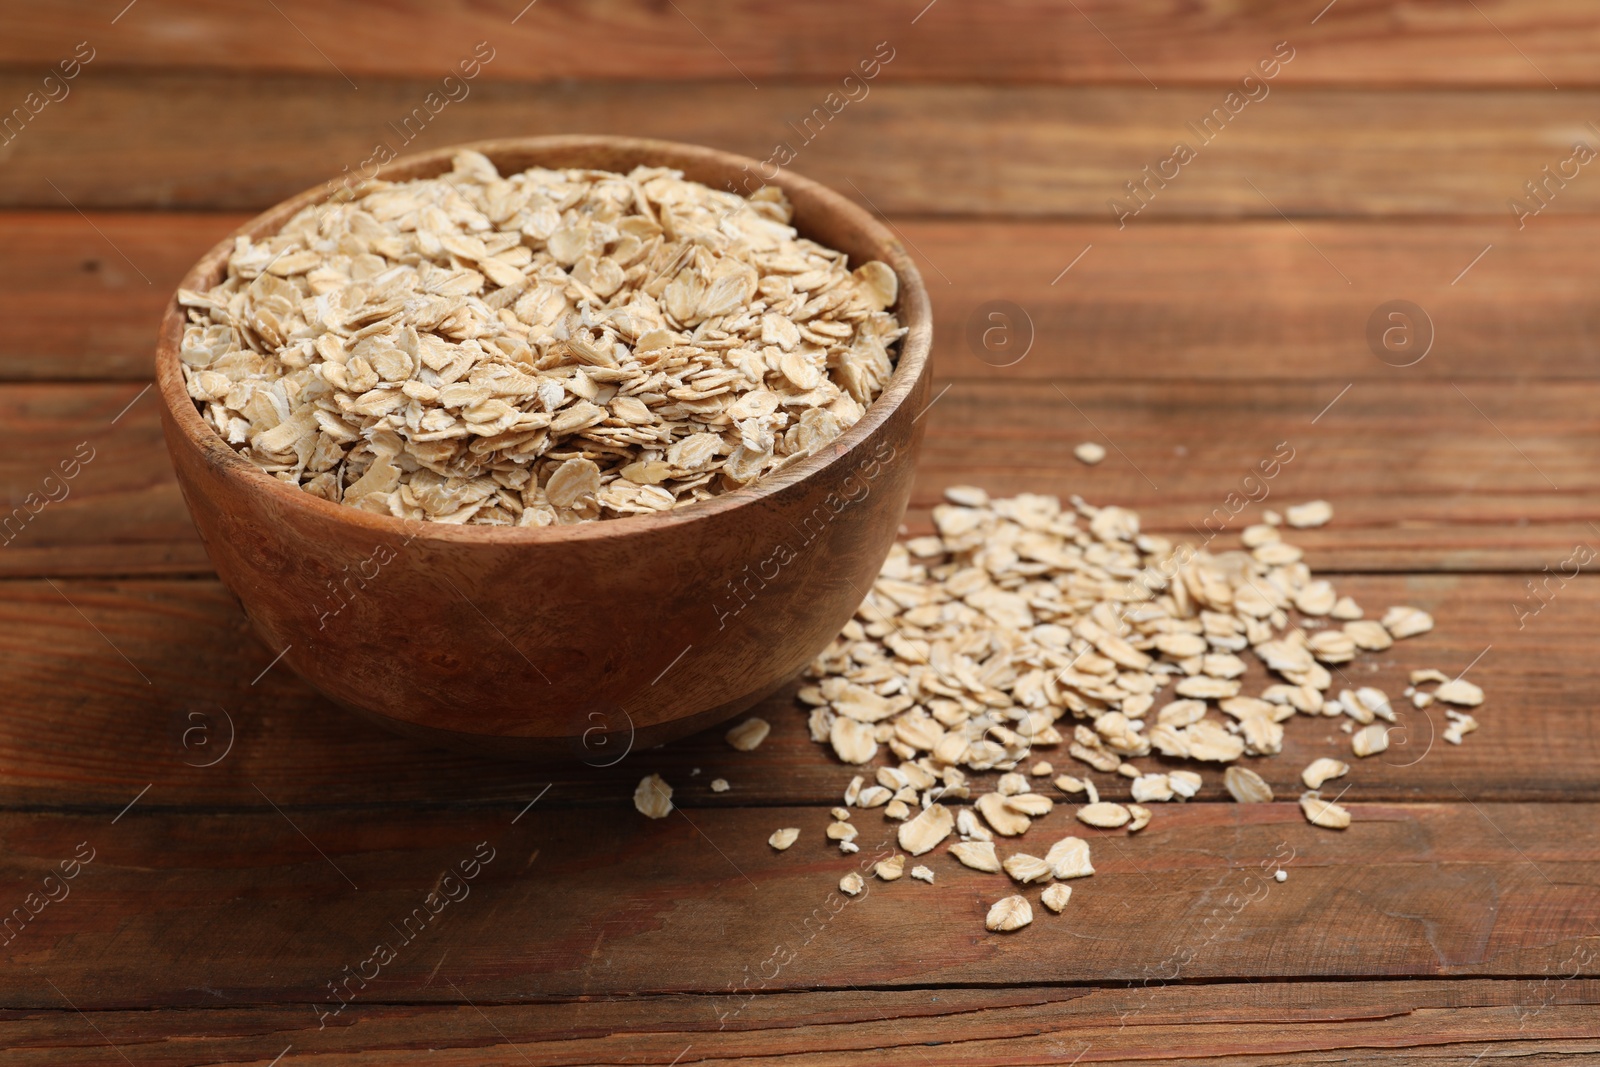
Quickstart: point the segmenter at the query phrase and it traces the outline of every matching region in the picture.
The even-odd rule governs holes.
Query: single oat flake
[[[1041,902],[1051,911],[1058,914],[1062,912],[1069,902],[1072,890],[1070,886],[1057,882],[1046,887],[1041,895]]]
[[[640,781],[634,793],[634,805],[639,812],[653,819],[665,818],[673,809],[672,801],[673,789],[659,775],[651,774]]]
[[[1005,932],[1014,931],[1031,923],[1033,918],[1032,909],[1027,899],[1019,895],[1014,895],[1003,898],[995,903],[988,912],[985,923],[987,929],[994,932]]]
[[[790,827],[777,830],[769,837],[768,842],[771,847],[779,851],[787,850],[797,839],[800,832],[799,828]]]
[[[731,746],[740,751],[754,751],[768,735],[771,728],[767,721],[758,717],[753,717],[728,730],[725,738]]]
[[[655,513],[716,497],[818,453],[859,420],[890,378],[903,328],[892,312],[899,286],[893,269],[875,260],[850,270],[846,255],[798,236],[784,192],[767,185],[747,198],[686,180],[679,171],[640,166],[628,173],[534,168],[506,176],[477,151],[461,151],[448,175],[402,182],[367,180],[344,198],[305,207],[271,236],[236,238],[223,282],[206,291],[179,290],[188,318],[179,355],[188,391],[206,422],[244,457],[284,482],[323,499],[413,521],[541,526]]]

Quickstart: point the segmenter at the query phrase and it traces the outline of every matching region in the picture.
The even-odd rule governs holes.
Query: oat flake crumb
[[[673,789],[659,775],[651,774],[640,781],[634,793],[634,805],[639,812],[653,819],[665,818],[672,810]]]

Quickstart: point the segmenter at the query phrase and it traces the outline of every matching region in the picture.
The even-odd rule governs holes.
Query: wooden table
[[[0,937],[0,1040],[13,1064],[426,1063],[1188,1063],[1600,1063],[1600,744],[1594,711],[1599,584],[1571,570],[1600,546],[1600,171],[1573,159],[1575,139],[1600,149],[1600,12],[1570,0],[1221,4],[937,0],[856,4],[522,0],[229,4],[216,0],[10,4],[0,38],[0,111],[21,105],[83,40],[94,58],[0,144],[0,475],[17,521],[0,552],[0,908],[14,917]],[[1237,806],[1209,781],[1199,803],[1163,806],[1140,836],[1106,835],[1067,912],[1005,937],[981,928],[997,882],[936,856],[937,885],[885,884],[835,913],[824,901],[851,862],[818,842],[846,772],[810,741],[788,693],[764,705],[774,733],[754,754],[735,753],[715,732],[600,769],[517,767],[437,753],[354,722],[274,664],[206,563],[170,473],[148,384],[157,312],[187,264],[252,211],[367,159],[434,92],[454,95],[407,148],[541,132],[621,132],[703,142],[765,158],[787,140],[799,168],[886,214],[921,260],[937,306],[937,394],[909,526],[918,531],[945,484],[1081,495],[1140,509],[1148,528],[1182,533],[1229,503],[1257,462],[1287,442],[1294,456],[1228,529],[1282,504],[1325,496],[1337,519],[1301,537],[1311,564],[1368,607],[1409,602],[1435,613],[1437,629],[1360,665],[1364,677],[1398,695],[1410,666],[1465,670],[1489,692],[1479,731],[1457,747],[1427,736],[1444,721],[1410,714],[1408,742],[1356,768],[1346,798],[1357,822],[1343,835],[1308,827],[1294,803]],[[1289,798],[1299,768],[1343,735],[1303,720],[1262,774]],[[627,801],[636,780],[655,770],[677,787],[678,814],[649,823]],[[967,339],[994,300],[1012,301],[1010,347],[994,352]],[[764,841],[778,825],[804,826],[810,843],[776,855]],[[493,54],[470,82],[443,80],[481,41]],[[1412,349],[1379,307],[1411,301]],[[1256,892],[1263,862],[1286,857],[1289,880]],[[1094,469],[1071,458],[1083,439],[1111,447]],[[1292,50],[1270,79],[1242,77]],[[416,911],[442,885],[456,900]]]

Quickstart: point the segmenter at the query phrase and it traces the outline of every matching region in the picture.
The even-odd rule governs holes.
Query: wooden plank
[[[0,814],[0,872],[16,907],[65,858],[85,858],[64,900],[46,905],[1,949],[0,1002],[14,1008],[61,1008],[48,978],[83,1011],[228,1003],[301,1005],[309,1016],[340,1008],[330,985],[364,968],[366,988],[351,979],[343,1000],[454,1003],[653,993],[701,993],[708,1015],[736,1009],[744,992],[962,986],[1285,978],[1600,977],[1592,947],[1600,911],[1600,845],[1574,830],[1600,816],[1593,804],[1354,804],[1355,825],[1343,834],[1309,826],[1294,803],[1180,805],[1133,838],[1084,828],[1061,809],[1031,831],[1042,838],[1074,832],[1089,836],[1097,874],[1077,883],[1063,916],[1042,915],[1017,936],[986,934],[981,922],[992,901],[1013,891],[1008,878],[971,871],[941,852],[920,857],[937,873],[934,886],[906,878],[848,898],[835,891],[841,875],[892,851],[887,826],[864,821],[860,856],[843,856],[820,835],[827,815],[816,808],[707,810],[651,822],[630,809],[573,814],[537,805],[516,823],[517,805],[482,812],[380,812],[325,808],[228,814],[133,809],[113,825],[109,814]],[[765,838],[780,825],[802,825],[809,835],[785,853],[772,851]],[[436,889],[455,899],[425,906]]]
[[[76,379],[80,378],[146,380],[153,377],[154,343],[160,318],[180,279],[204,251],[244,220],[243,216],[98,212],[87,218],[63,206],[61,211],[0,214],[0,239],[8,253],[0,265],[0,320],[6,324],[0,339],[0,380]]]
[[[716,1063],[753,1059],[776,1064],[880,1064],[891,1057],[975,1067],[1041,1063],[1146,1064],[1154,1061],[1235,1067],[1281,1067],[1288,1056],[1314,1063],[1313,1053],[1337,1051],[1338,1062],[1353,1067],[1463,1063],[1463,1050],[1516,1058],[1519,1064],[1571,1063],[1575,1055],[1600,1051],[1594,1017],[1600,982],[1471,979],[1456,981],[1291,982],[1153,986],[1131,989],[1057,988],[816,991],[755,998],[724,1022],[702,996],[648,996],[559,1003],[352,1006],[340,1023],[319,1029],[305,1006],[88,1012],[94,1027],[138,1064],[159,1067],[267,1062],[287,1049],[281,1064],[336,1057],[344,1065],[387,1064],[425,1051],[430,1063],[580,1065],[603,1063]],[[26,1067],[78,1064],[97,1040],[85,1017],[63,1011],[8,1011],[0,1025],[13,1062]],[[447,959],[434,981],[453,980]]]
[[[1400,91],[1279,88],[1202,138],[1192,131],[1227,95],[1217,88],[945,86],[884,81],[869,97],[806,131],[800,124],[830,91],[825,84],[776,84],[755,93],[742,83],[480,83],[466,102],[444,108],[408,143],[401,124],[437,85],[436,81],[367,81],[358,93],[337,76],[105,72],[83,73],[71,97],[38,113],[0,155],[0,207],[165,208],[256,209],[359,168],[385,144],[396,153],[518,133],[620,133],[704,143],[767,160],[786,142],[795,169],[861,198],[888,215],[1075,217],[1116,222],[1111,197],[1134,205],[1126,185],[1173,154],[1175,141],[1186,142],[1196,157],[1148,187],[1149,206],[1129,226],[1178,217],[1477,215],[1511,221],[1508,199],[1569,157],[1600,108],[1600,93],[1590,90]],[[1600,185],[1572,162],[1563,188],[1551,184],[1545,216],[1600,211]],[[22,99],[37,87],[38,74],[0,74],[0,100]]]
[[[658,750],[573,748],[567,757],[543,766],[500,763],[430,750],[332,707],[281,667],[269,670],[276,651],[258,643],[231,597],[213,581],[62,582],[0,582],[0,683],[9,710],[0,720],[0,808],[95,808],[112,815],[148,785],[141,807],[206,806],[266,808],[256,788],[284,806],[523,805],[551,785],[542,807],[592,806],[628,811],[634,786],[646,773],[660,773],[675,787],[677,803],[693,808],[806,803],[819,834],[822,805],[836,803],[854,771],[807,737],[804,710],[786,689],[753,710],[774,728],[757,751],[740,754],[727,745],[720,727]],[[1547,606],[1519,620],[1516,605],[1538,605],[1520,576],[1343,576],[1335,584],[1374,614],[1395,603],[1411,603],[1435,614],[1435,630],[1341,669],[1337,688],[1374,684],[1391,695],[1401,719],[1387,753],[1354,761],[1340,720],[1298,718],[1288,722],[1282,755],[1250,762],[1282,797],[1299,796],[1299,770],[1321,755],[1353,762],[1350,798],[1365,801],[1459,801],[1463,793],[1491,801],[1600,801],[1600,745],[1589,700],[1600,678],[1592,652],[1593,621],[1600,612],[1600,581],[1588,576],[1541,591]],[[1460,747],[1445,743],[1443,709],[1415,710],[1401,696],[1411,669],[1424,667],[1469,673],[1488,693],[1478,729]],[[1203,769],[1205,800],[1227,799],[1214,766]],[[1103,795],[1128,798],[1126,781],[1098,774]],[[1040,748],[1041,757],[1088,774],[1061,750]],[[1245,691],[1258,692],[1267,679],[1253,667]],[[728,793],[712,793],[709,782],[721,776],[733,785]],[[1180,765],[1151,756],[1134,762],[1152,768]]]
[[[1246,507],[1249,493],[1270,507],[1325,496],[1340,509],[1335,526],[1299,535],[1319,571],[1540,570],[1600,536],[1594,493],[1600,486],[1600,386],[1592,382],[1417,381],[1396,370],[1388,381],[1254,382],[1009,382],[999,370],[988,380],[956,380],[932,404],[910,522],[920,525],[946,485],[976,482],[996,493],[1047,492],[1136,508],[1150,529],[1194,534],[1202,528],[1237,530],[1261,510]],[[33,507],[37,514],[6,529],[0,576],[207,572],[164,451],[154,398],[137,383],[0,385],[0,488],[11,509]],[[59,481],[45,481],[81,447],[94,451],[58,503],[43,502]],[[1072,459],[1072,447],[1089,438],[1113,446],[1107,461],[1091,469]],[[1272,480],[1260,479],[1257,467],[1280,450],[1288,460]]]
[[[286,0],[278,8],[238,9],[219,0],[183,3],[148,0],[109,26],[115,12],[82,0],[18,11],[0,48],[0,63],[43,67],[71,53],[71,44],[88,35],[100,50],[93,66],[196,67],[236,71],[342,72],[365,86],[368,75],[440,77],[485,40],[496,50],[484,78],[547,81],[569,78],[662,78],[767,83],[780,78],[841,79],[882,40],[895,47],[894,74],[917,80],[1157,85],[1235,83],[1285,38],[1298,50],[1283,78],[1316,84],[1516,85],[1542,88],[1597,84],[1592,59],[1600,34],[1592,9],[1562,0],[1433,7],[1422,10],[1393,0],[1342,3],[1324,13],[1317,4],[1205,7],[1153,0],[1139,2],[1015,0],[978,6],[909,0],[854,5],[846,18],[822,0],[788,3],[778,12],[759,4],[712,0],[673,6],[621,0],[601,4],[547,0],[525,8],[521,0],[484,4],[364,1],[333,6]]]
[[[1405,297],[1425,308],[1434,338],[1428,356],[1404,371],[1405,378],[1594,378],[1600,371],[1600,324],[1591,295],[1600,288],[1600,265],[1589,252],[1600,236],[1600,218],[1578,217],[1517,232],[1504,220],[1466,219],[1369,222],[1338,220],[1256,221],[1223,226],[1149,220],[1120,231],[1108,223],[897,220],[935,296],[935,368],[944,377],[1103,379],[1395,379],[1410,356],[1387,351],[1387,363],[1368,346],[1368,323],[1381,303]],[[237,213],[94,212],[89,219],[65,210],[0,213],[0,238],[14,253],[0,264],[0,379],[148,378],[155,325],[173,288],[198,256],[247,218]],[[990,327],[991,302],[1003,299],[1024,309],[1005,332],[968,338],[970,326]]]

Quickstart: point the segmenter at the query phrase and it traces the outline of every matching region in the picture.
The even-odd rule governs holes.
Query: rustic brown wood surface
[[[438,80],[370,80],[356,92],[335,75],[150,73],[83,68],[63,104],[45,106],[2,151],[0,207],[258,209],[361,168],[385,144],[397,155],[493,137],[590,132],[695,142],[768,161],[791,149],[793,168],[894,215],[1119,218],[1109,201],[1139,208],[1126,183],[1140,182],[1148,204],[1126,227],[1172,218],[1399,217],[1442,214],[1484,216],[1516,230],[1512,197],[1538,212],[1522,231],[1600,208],[1600,185],[1574,156],[1574,139],[1600,139],[1585,123],[1600,122],[1600,91],[1592,89],[1446,90],[1326,89],[1264,83],[1235,116],[1225,110],[1226,87],[1045,87],[896,82],[891,63],[866,97],[833,113],[824,107],[832,84],[773,84],[756,91],[740,83],[474,83],[469,97],[406,129],[402,124],[438,86]],[[20,100],[41,84],[38,72],[0,72],[0,100]],[[1163,166],[1181,140],[1195,158]],[[1529,181],[1550,181],[1541,200],[1524,190]],[[1228,119],[1195,132],[1216,108]],[[1453,274],[1481,247],[1465,247]]]
[[[1600,12],[1577,0],[1251,4],[1042,0],[757,4],[728,0],[223,4],[218,0],[71,1],[8,10],[0,40],[0,483],[11,518],[0,556],[0,1045],[17,1064],[551,1063],[1035,1064],[1584,1064],[1600,1060],[1600,728],[1595,725],[1600,582],[1560,575],[1575,550],[1600,548],[1600,183],[1573,145],[1600,146]],[[493,136],[578,132],[674,137],[765,158],[788,141],[795,169],[888,218],[929,282],[935,324],[933,400],[906,528],[921,533],[945,485],[1056,493],[1136,507],[1149,530],[1230,539],[1263,508],[1326,497],[1335,522],[1294,536],[1312,565],[1371,611],[1406,602],[1433,612],[1436,629],[1341,670],[1398,696],[1410,667],[1465,670],[1489,692],[1476,734],[1448,745],[1439,709],[1403,710],[1392,747],[1343,779],[1356,824],[1342,834],[1308,826],[1293,803],[1300,766],[1350,745],[1330,719],[1292,719],[1282,757],[1252,761],[1281,802],[1234,805],[1212,771],[1194,802],[1164,806],[1138,835],[1083,828],[1061,804],[1017,848],[1068,833],[1092,838],[1096,875],[1076,882],[1069,909],[1009,936],[984,933],[982,913],[1007,884],[929,853],[937,884],[882,882],[847,904],[836,882],[889,836],[865,814],[856,858],[824,843],[825,812],[853,773],[809,740],[789,690],[758,707],[774,731],[754,753],[735,752],[716,728],[667,746],[522,764],[438,752],[342,713],[284,669],[213,575],[173,479],[150,386],[155,330],[173,285],[207,247],[256,212],[406,139],[398,127],[482,41],[494,55],[404,150]],[[1191,129],[1281,42],[1294,54],[1207,142]],[[632,786],[653,770],[674,784],[679,810],[658,824],[632,810]],[[1247,508],[1245,475],[1283,441],[1295,455]],[[878,50],[867,93],[821,118],[816,109]],[[1383,343],[1392,300],[1420,305],[1401,339],[1428,352]],[[1198,149],[1175,177],[1144,184],[1178,139]],[[43,79],[81,43],[94,53],[65,87]],[[1095,468],[1071,457],[1084,439],[1110,450]],[[764,843],[783,824],[803,829],[788,853]],[[77,457],[66,491],[47,476]],[[460,898],[418,913],[430,890]]]
[[[787,3],[779,23],[763,5],[724,0],[677,5],[631,0],[501,0],[480,4],[364,0],[332,6],[294,0],[243,10],[222,0],[147,0],[139,18],[119,15],[120,5],[71,0],[9,14],[0,63],[44,67],[71,53],[72,43],[86,36],[104,47],[95,64],[160,69],[175,67],[326,74],[439,77],[485,40],[496,50],[482,77],[526,82],[581,78],[752,81],[764,86],[773,79],[840,80],[882,40],[902,50],[895,71],[907,79],[1138,85],[1234,84],[1281,40],[1313,46],[1291,69],[1294,81],[1318,84],[1497,85],[1541,88],[1597,84],[1592,57],[1600,42],[1591,11],[1575,0],[1482,0],[1478,4],[1417,6],[1396,0],[1347,0],[1330,12],[1323,3],[1188,5],[1167,0],[1054,2],[1050,0],[1012,0],[978,5],[924,0],[878,0],[851,8],[847,17],[825,0]]]

